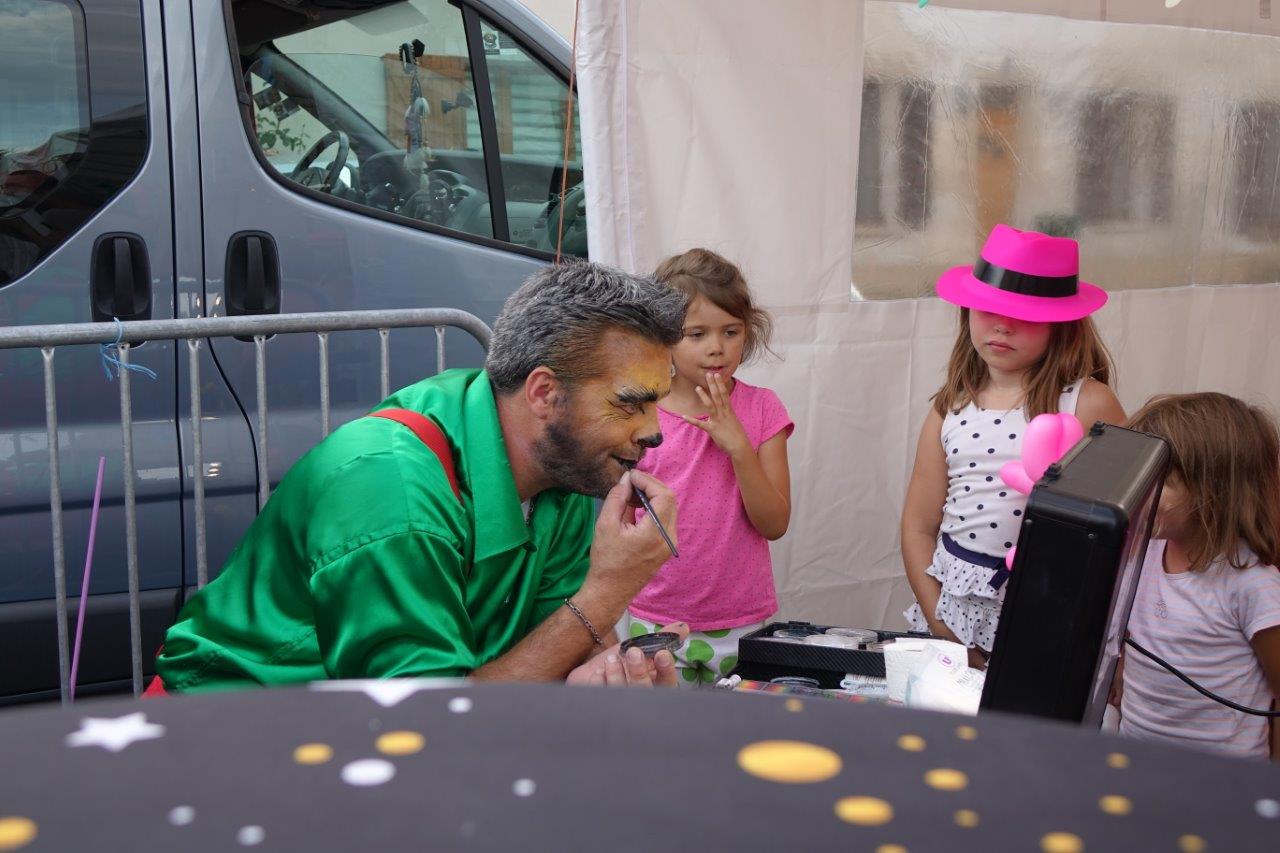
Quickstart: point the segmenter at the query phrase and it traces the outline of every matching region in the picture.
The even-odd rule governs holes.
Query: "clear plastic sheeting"
[[[866,3],[867,69],[879,54],[903,64],[871,75],[882,87],[863,104],[863,4],[846,0],[698,0],[582,0],[577,61],[593,258],[645,273],[667,254],[701,244],[741,262],[757,295],[778,320],[774,346],[783,359],[746,368],[742,377],[778,391],[797,424],[790,446],[793,510],[791,529],[772,549],[783,616],[831,624],[902,627],[901,611],[910,600],[898,549],[900,512],[928,399],[939,386],[956,327],[956,309],[933,298],[850,300],[850,288],[902,280],[921,295],[945,266],[973,262],[987,221],[1063,229],[1076,212],[1076,132],[1071,122],[1102,80],[1132,91],[1191,98],[1195,109],[1176,99],[1172,120],[1145,100],[1105,99],[1089,115],[1132,117],[1133,163],[1145,163],[1140,148],[1175,139],[1167,196],[1144,164],[1129,181],[1130,193],[1090,196],[1088,212],[1122,203],[1148,219],[1079,225],[1087,274],[1114,291],[1098,322],[1118,361],[1120,400],[1131,411],[1152,393],[1218,389],[1280,408],[1280,287],[1270,283],[1202,288],[1191,284],[1280,280],[1266,234],[1243,233],[1229,213],[1274,209],[1276,137],[1265,122],[1240,120],[1240,103],[1273,100],[1263,89],[1280,78],[1280,40],[1229,32],[1105,24],[1077,19]],[[860,119],[876,97],[885,116],[898,116],[879,142],[881,235],[856,220],[875,210],[857,184],[876,143],[859,144]],[[1014,53],[1035,91],[1056,93],[1032,114],[1009,88],[1003,61],[984,49],[1007,44],[1004,27],[1032,46]],[[1007,165],[993,170],[1016,194],[980,193],[971,163],[1009,139],[1014,127],[1022,179]],[[1061,43],[1079,44],[1078,26],[1102,41],[1130,31],[1165,40],[1063,55],[1059,65],[1030,61]],[[1236,205],[1229,151],[1256,151],[1247,202]],[[901,143],[903,129],[947,114],[947,131],[931,134],[931,147]],[[1113,158],[1086,159],[1088,176],[1110,188],[1123,177]],[[888,229],[900,220],[923,222],[928,239],[913,243]],[[898,21],[897,36],[877,39],[872,15]],[[1059,144],[1054,125],[1068,135],[1051,156],[1021,140]],[[922,180],[937,193],[903,197]],[[1239,218],[1251,229],[1265,224],[1252,213]],[[1148,216],[1165,206],[1168,220]]]
[[[976,252],[986,232],[998,221],[1079,238],[1083,244],[1083,276],[1112,290],[1185,285],[1273,282],[1280,278],[1280,48],[1273,36],[1149,24],[1113,23],[994,11],[975,11],[874,0],[865,4],[865,51],[853,272],[853,298],[880,299],[928,295],[939,272]]]

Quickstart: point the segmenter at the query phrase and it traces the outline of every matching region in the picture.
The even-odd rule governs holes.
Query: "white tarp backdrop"
[[[1170,136],[1164,120],[1207,147],[1153,161],[1139,145],[1120,170],[1088,153],[1088,137],[1051,151],[1032,97],[1050,90],[1059,104],[1065,82],[1024,56],[989,62],[981,17],[1011,14],[844,0],[581,0],[577,61],[592,259],[647,273],[666,255],[703,244],[741,263],[758,297],[775,314],[780,361],[752,365],[742,376],[779,392],[798,425],[791,441],[794,521],[773,552],[783,616],[848,625],[898,627],[909,596],[897,549],[899,513],[927,400],[938,386],[955,331],[955,309],[933,298],[863,300],[854,294],[895,295],[885,282],[906,281],[919,294],[945,265],[971,263],[992,216],[1025,228],[1049,221],[1080,235],[1086,276],[1113,291],[1098,321],[1119,366],[1118,394],[1130,412],[1151,393],[1216,389],[1280,407],[1280,285],[1240,283],[1280,280],[1273,253],[1280,215],[1275,183],[1280,163],[1280,118],[1274,89],[1213,97],[1240,85],[1242,65],[1280,87],[1277,41],[1268,36],[1214,33],[1223,75],[1178,74],[1204,103],[1182,112],[1166,104],[1167,80],[1151,82],[1155,107],[1136,106],[1128,75],[1160,54],[1158,41],[1143,50],[1122,50],[1107,39],[1193,38],[1185,28],[1075,21],[1027,14],[1020,25],[1108,53],[1125,96],[1080,108],[1112,151],[1116,137]],[[1127,181],[1144,194],[1140,212],[1094,199],[1090,181]],[[1082,104],[1107,83],[1095,62],[1076,62]],[[921,38],[919,49],[894,51],[872,38],[871,25],[896,40]],[[1147,258],[1185,257],[1188,261],[1150,281]],[[863,150],[864,178],[859,180],[859,127],[891,129]],[[943,62],[949,39],[961,39],[970,63]],[[863,115],[864,83],[875,84],[879,118]],[[1110,104],[1126,122],[1132,114],[1154,117],[1116,132]],[[902,92],[927,91],[929,107],[920,112]],[[991,20],[991,31],[1020,42],[1023,33]],[[1011,98],[1023,106],[1021,127],[1003,111]],[[1005,145],[1013,166],[983,166],[982,156],[1002,157]],[[1089,264],[1092,244],[1105,245],[1108,261]],[[867,204],[871,192],[886,197],[877,217]],[[946,76],[927,80],[934,56]],[[1164,180],[1170,188],[1153,196],[1147,184]],[[1118,286],[1182,285],[1156,289],[1118,290]]]

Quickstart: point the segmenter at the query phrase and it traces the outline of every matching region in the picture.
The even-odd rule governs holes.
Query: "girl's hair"
[[[1274,420],[1261,409],[1219,392],[1153,396],[1129,421],[1127,427],[1161,437],[1169,443],[1172,452],[1171,471],[1185,487],[1191,528],[1186,546],[1194,570],[1202,570],[1215,560],[1225,556],[1231,566],[1242,570],[1251,564],[1238,547],[1243,542],[1265,565],[1280,565],[1280,440]]]
[[[1025,380],[1024,410],[1028,420],[1041,414],[1057,412],[1059,399],[1064,389],[1076,381],[1091,378],[1109,385],[1113,370],[1112,359],[1091,318],[1087,317],[1076,321],[1052,323],[1046,351],[1041,360],[1030,368]],[[958,333],[951,353],[945,383],[932,398],[933,408],[941,416],[957,411],[977,399],[989,376],[987,366],[971,340],[969,328],[969,308],[960,308]]]
[[[660,264],[653,275],[657,280],[685,294],[690,300],[702,296],[725,312],[741,320],[745,326],[745,338],[742,360],[745,364],[763,352],[771,352],[769,345],[773,329],[772,319],[768,313],[754,304],[749,288],[739,267],[719,254],[703,248],[695,248],[668,258]]]

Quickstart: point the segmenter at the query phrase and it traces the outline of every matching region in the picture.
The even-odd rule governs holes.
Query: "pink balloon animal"
[[[1003,482],[1011,488],[1025,495],[1030,493],[1036,481],[1040,479],[1048,467],[1059,460],[1083,437],[1084,431],[1081,423],[1075,416],[1065,413],[1041,414],[1034,418],[1027,427],[1022,443],[1021,460],[1008,463],[1001,468],[1000,475]],[[1010,549],[1005,558],[1006,566],[1011,570],[1017,547]]]

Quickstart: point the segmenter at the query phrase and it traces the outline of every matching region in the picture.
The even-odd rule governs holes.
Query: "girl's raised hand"
[[[707,389],[695,385],[695,391],[700,401],[709,409],[709,416],[706,420],[680,415],[686,422],[709,434],[716,446],[732,457],[738,454],[752,450],[750,441],[741,423],[731,407],[729,398],[730,394],[724,379],[718,373],[707,373]]]

